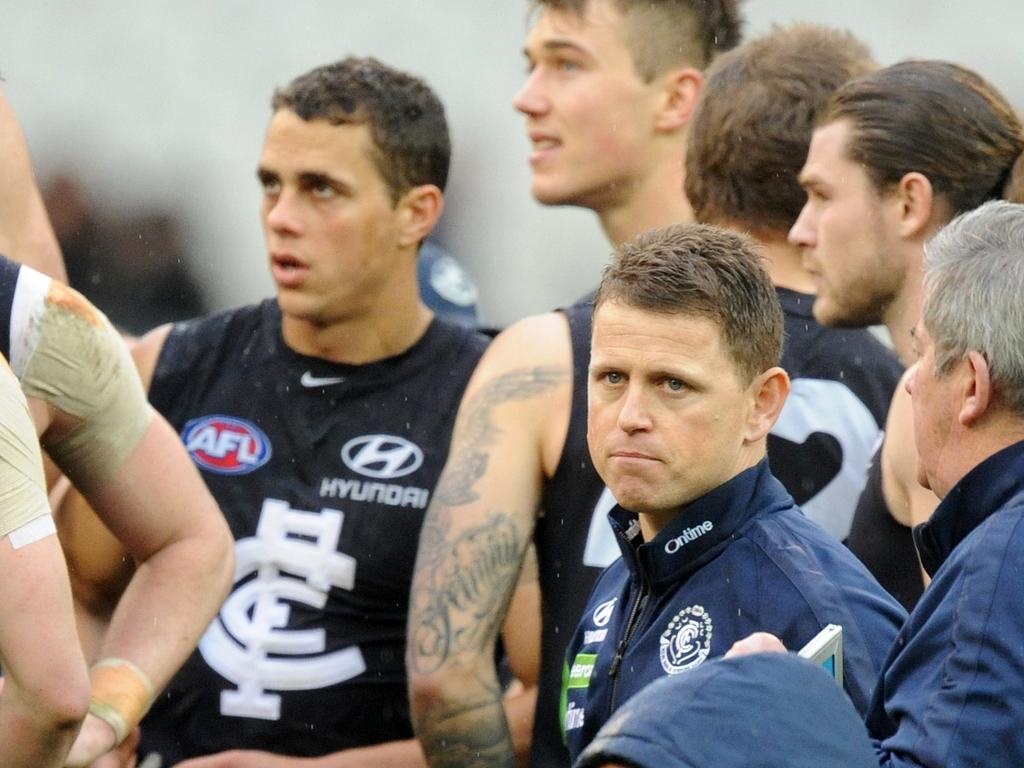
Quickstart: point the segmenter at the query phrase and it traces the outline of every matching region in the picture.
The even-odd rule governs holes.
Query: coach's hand
[[[743,639],[736,641],[726,653],[724,658],[760,653],[773,652],[786,653],[787,649],[778,637],[766,632],[756,632]]]

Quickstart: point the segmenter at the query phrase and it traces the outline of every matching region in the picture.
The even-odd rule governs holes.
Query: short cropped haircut
[[[996,394],[1016,413],[1024,415],[1024,254],[1024,205],[1000,201],[992,201],[956,218],[939,232],[926,246],[923,323],[935,346],[935,376],[944,376],[971,351],[981,353],[988,361]]]
[[[764,230],[786,234],[796,220],[807,197],[797,179],[807,153],[816,120],[838,88],[852,78],[874,71],[877,67],[868,48],[848,31],[807,24],[773,28],[771,33],[748,42],[716,59],[708,70],[700,104],[692,122],[686,161],[685,192],[699,222],[743,225],[755,231]]]
[[[917,60],[903,62],[850,81],[838,90],[820,123],[849,120],[852,129],[846,155],[863,166],[878,192],[888,192],[908,172],[919,172],[929,179],[935,193],[949,203],[953,214],[969,211],[989,199],[999,199],[1012,184],[1012,169],[1024,149],[1024,129],[1017,114],[998,90],[978,74],[962,66],[942,61]]]
[[[271,104],[274,111],[288,109],[306,121],[322,119],[336,125],[347,124],[367,124],[374,144],[373,160],[389,189],[393,203],[412,187],[427,184],[435,185],[443,191],[447,181],[451,152],[449,134],[443,106],[438,98],[423,80],[393,68],[373,58],[349,57],[341,61],[316,68],[298,77],[274,93]]]
[[[595,298],[595,310],[606,302],[616,302],[645,311],[703,317],[717,324],[738,372],[748,381],[780,362],[783,342],[783,316],[779,300],[756,243],[748,236],[709,225],[687,224],[651,230],[618,247],[604,274]]]
[[[741,39],[742,18],[739,11],[740,0],[608,0],[627,20],[626,36],[638,74],[647,82],[676,66],[691,66],[703,70],[719,53],[735,47]],[[582,16],[594,0],[532,0],[531,7],[570,12]]]

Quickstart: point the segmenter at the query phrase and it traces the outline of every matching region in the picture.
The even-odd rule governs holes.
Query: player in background
[[[512,765],[513,746],[504,718],[492,649],[531,538],[536,543],[543,619],[540,683],[530,764],[565,766],[568,758],[560,733],[559,700],[565,648],[598,572],[618,555],[605,515],[613,500],[593,470],[586,445],[586,373],[589,362],[591,306],[585,304],[525,319],[504,330],[490,347],[464,396],[450,458],[427,518],[418,555],[409,632],[409,672],[417,732],[432,765]],[[553,0],[532,4],[537,16],[524,47],[529,75],[513,104],[525,116],[531,145],[532,194],[542,204],[579,206],[594,210],[609,241],[615,245],[653,227],[689,221],[692,213],[682,191],[687,129],[703,85],[702,71],[716,54],[737,44],[740,24],[736,3],[728,0]]]

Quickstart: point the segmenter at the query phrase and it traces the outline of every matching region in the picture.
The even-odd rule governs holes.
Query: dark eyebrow
[[[265,183],[271,181],[275,181],[279,180],[279,175],[275,172],[261,166],[257,168],[256,174],[258,181]]]
[[[542,45],[542,49],[547,52],[563,52],[568,51],[589,57],[590,55],[586,49],[572,42],[559,40],[551,40],[546,42]]]
[[[329,186],[339,186],[340,182],[327,174],[322,172],[310,171],[304,171],[299,174],[299,181],[302,186],[310,186],[325,184]]]
[[[548,40],[540,45],[540,51],[547,53],[566,51],[570,51],[588,57],[590,56],[589,52],[584,48],[572,42],[563,40]],[[527,59],[531,59],[531,50],[527,47],[523,47],[522,52]]]

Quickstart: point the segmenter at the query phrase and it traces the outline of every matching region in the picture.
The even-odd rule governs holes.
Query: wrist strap
[[[140,722],[152,703],[154,696],[153,686],[148,676],[133,662],[120,658],[105,658],[95,663],[90,671],[91,697],[89,712],[109,724],[116,734],[116,744],[120,744]]]

